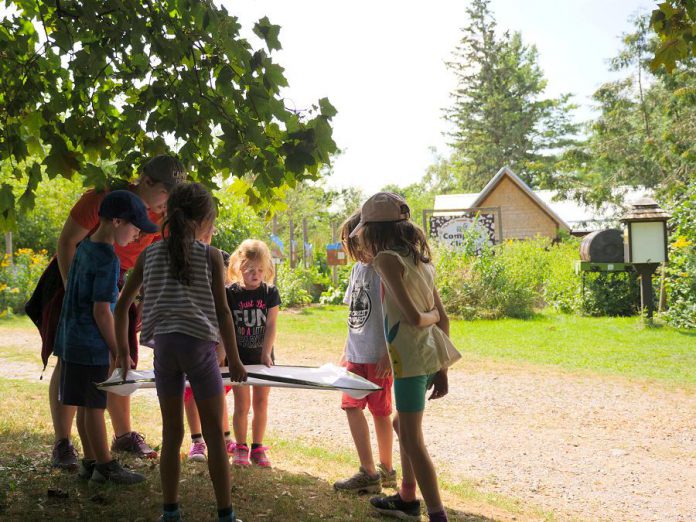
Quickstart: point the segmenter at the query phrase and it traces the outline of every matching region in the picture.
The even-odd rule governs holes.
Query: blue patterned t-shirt
[[[118,297],[118,282],[120,270],[120,263],[111,244],[92,241],[86,237],[78,246],[70,267],[63,304],[54,346],[54,353],[67,362],[91,366],[107,366],[109,362],[109,349],[99,330],[93,315],[93,305],[97,302],[110,302],[112,312]]]

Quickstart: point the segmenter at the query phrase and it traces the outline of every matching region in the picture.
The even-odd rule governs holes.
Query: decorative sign
[[[276,234],[271,234],[270,238],[271,242],[270,248],[272,256],[275,260],[277,259],[276,263],[279,263],[283,257],[284,243]]]
[[[494,245],[495,241],[495,214],[491,213],[466,212],[453,215],[440,216],[432,215],[429,218],[430,236],[436,239],[454,249],[461,249],[464,245],[465,235],[470,234],[469,230],[474,226],[475,244],[478,252],[484,244]]]
[[[341,242],[330,244],[327,245],[327,263],[329,266],[346,265],[347,263],[347,257]]]

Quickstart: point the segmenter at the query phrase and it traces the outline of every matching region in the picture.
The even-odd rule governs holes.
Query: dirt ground
[[[689,391],[652,383],[629,381],[625,379],[565,372],[544,367],[463,360],[451,373],[449,396],[427,404],[424,430],[435,465],[452,483],[461,480],[474,481],[481,491],[498,493],[552,513],[556,519],[607,520],[696,521],[696,393]],[[269,415],[272,434],[288,440],[299,437],[305,441],[331,447],[352,448],[352,444],[343,412],[339,409],[339,396],[332,392],[313,392],[277,389],[272,391]],[[41,365],[4,360],[0,349],[0,377],[37,380]],[[34,336],[17,333],[15,339],[3,338],[3,344],[37,346]]]

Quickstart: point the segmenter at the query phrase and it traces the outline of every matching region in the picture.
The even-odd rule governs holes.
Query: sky
[[[274,60],[284,67],[289,86],[283,93],[288,107],[306,109],[326,96],[339,112],[333,121],[334,139],[343,152],[334,162],[328,184],[335,188],[357,186],[369,194],[388,184],[406,185],[420,180],[438,153],[447,156],[447,124],[442,117],[442,109],[450,104],[449,94],[455,86],[454,78],[444,65],[451,57],[466,23],[466,0],[432,0],[426,3],[409,0],[354,0],[350,2],[323,0],[223,0],[228,10],[239,18],[243,31],[255,47],[261,45],[251,32],[254,22],[267,15],[272,23],[281,26],[280,39],[283,49],[273,53]],[[568,92],[575,94],[574,100],[580,107],[575,117],[581,121],[592,117],[591,95],[599,85],[616,77],[608,69],[608,60],[618,53],[621,34],[631,30],[630,18],[639,13],[649,13],[656,3],[646,0],[491,0],[491,7],[500,30],[520,31],[525,43],[537,45],[539,62],[548,82],[546,95],[553,97]]]

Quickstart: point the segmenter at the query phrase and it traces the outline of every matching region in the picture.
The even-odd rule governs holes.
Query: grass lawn
[[[527,320],[512,319],[465,321],[451,320],[451,336],[454,343],[463,353],[479,358],[562,367],[569,370],[577,370],[644,379],[654,379],[681,385],[696,385],[696,332],[665,327],[645,327],[639,317],[619,318],[596,318],[550,313],[544,313]],[[346,308],[341,306],[308,307],[300,311],[283,312],[279,320],[278,334],[279,356],[315,363],[338,358],[343,348],[346,332]]]

